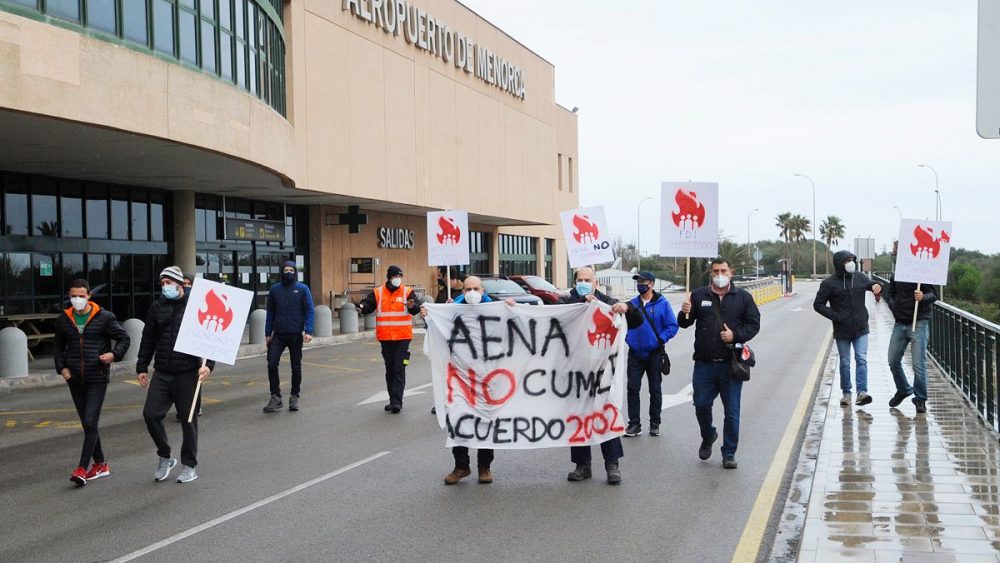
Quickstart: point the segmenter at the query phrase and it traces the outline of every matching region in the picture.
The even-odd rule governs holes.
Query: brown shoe
[[[463,468],[455,467],[451,473],[444,477],[444,483],[447,485],[452,485],[458,483],[462,479],[472,474],[470,468]]]
[[[484,484],[488,484],[493,482],[493,477],[491,471],[489,467],[479,467],[478,471],[479,475],[478,479],[479,483]]]

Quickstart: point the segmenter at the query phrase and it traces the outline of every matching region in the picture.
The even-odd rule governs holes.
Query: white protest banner
[[[424,348],[431,361],[435,403],[440,426],[448,430],[447,446],[501,449],[525,449],[598,444],[623,434],[626,421],[621,409],[625,383],[625,339],[627,328],[623,317],[612,313],[610,307],[596,300],[586,304],[542,306],[509,306],[500,302],[481,304],[426,304],[428,325]]]
[[[467,211],[454,211],[427,212],[428,260],[430,266],[468,265],[470,261],[469,242],[468,215]]]
[[[237,288],[201,278],[196,278],[191,289],[187,290],[190,294],[174,350],[194,356],[213,360],[231,365],[235,364],[236,358],[253,298],[253,292]]]
[[[611,243],[603,206],[597,206],[563,211],[561,217],[568,255],[571,269],[596,264],[613,262],[615,258]]]
[[[662,182],[661,187],[661,256],[710,258],[718,256],[719,234],[719,192],[717,183],[691,182]]]
[[[950,251],[950,241],[952,234],[952,223],[944,221],[903,219],[898,240],[897,257],[894,276],[897,281],[938,285],[947,285]]]

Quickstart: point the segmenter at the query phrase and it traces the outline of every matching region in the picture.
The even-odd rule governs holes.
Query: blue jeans
[[[917,320],[916,331],[913,331],[911,323],[895,323],[890,339],[888,355],[889,366],[892,374],[897,392],[912,392],[915,400],[927,401],[926,364],[925,358],[929,334],[929,320]],[[902,365],[902,360],[907,344],[911,344],[911,361],[914,373],[914,379],[912,387],[908,381]]]
[[[649,416],[649,421],[652,426],[661,424],[662,396],[661,386],[662,380],[661,368],[663,363],[663,354],[654,353],[647,357],[643,358],[630,351],[627,360],[627,400],[628,424],[641,424],[640,411],[640,391],[644,375],[648,378],[650,399]]]
[[[852,389],[851,380],[851,358],[850,353],[853,345],[856,368],[856,384],[858,392],[867,392],[867,361],[868,335],[866,334],[852,339],[835,339],[840,359],[840,381],[842,393],[850,393]]]
[[[703,439],[709,439],[717,432],[712,423],[712,408],[715,397],[721,396],[724,412],[724,438],[721,450],[723,457],[735,455],[738,443],[739,431],[741,391],[743,382],[731,377],[729,361],[717,362],[695,361],[693,376],[693,403]]]

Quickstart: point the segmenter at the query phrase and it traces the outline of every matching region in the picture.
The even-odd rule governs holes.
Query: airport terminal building
[[[425,212],[442,209],[468,209],[473,273],[538,274],[563,287],[569,274],[558,212],[578,206],[577,115],[554,102],[554,66],[455,0],[0,0],[0,316],[49,312],[61,304],[70,279],[86,277],[99,300],[121,318],[142,317],[157,292],[157,273],[168,264],[257,292],[260,307],[284,260],[296,260],[318,303],[332,304],[334,296],[382,282],[387,264],[403,266],[407,283],[434,289],[434,269],[427,265]]]

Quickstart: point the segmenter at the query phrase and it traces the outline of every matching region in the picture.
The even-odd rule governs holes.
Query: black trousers
[[[659,425],[661,421],[662,395],[661,387],[662,375],[660,370],[663,362],[663,354],[654,353],[644,359],[630,352],[627,361],[627,398],[628,420],[629,424],[640,424],[640,393],[643,377],[648,377],[650,398],[649,415],[649,423]]]
[[[73,377],[67,383],[84,431],[84,440],[78,467],[88,468],[92,459],[96,463],[104,463],[105,459],[100,440],[98,429],[99,420],[108,385],[108,381],[101,381],[81,380]]]
[[[455,466],[459,468],[470,469],[470,461],[469,448],[462,446],[456,446],[452,448],[452,452],[455,459]],[[478,449],[477,456],[478,467],[489,468],[494,458],[494,449]]]
[[[157,370],[151,378],[143,411],[143,416],[149,433],[157,448],[157,454],[163,458],[170,458],[171,449],[164,424],[164,418],[173,404],[182,415],[181,423],[183,438],[181,452],[181,462],[188,467],[197,467],[198,416],[196,410],[191,423],[187,422],[197,381],[197,371],[181,374],[172,374]]]
[[[267,350],[268,376],[271,395],[281,396],[280,388],[279,369],[280,358],[287,346],[290,354],[291,372],[291,395],[299,396],[302,377],[302,363],[303,333],[286,334],[276,333],[272,338]]]
[[[617,437],[600,444],[602,454],[605,462],[614,462],[624,456],[621,438]],[[571,449],[571,462],[579,464],[589,464],[592,460],[591,446],[574,446],[569,449]]]
[[[402,407],[405,384],[405,368],[409,358],[409,348],[411,340],[397,340],[393,341],[380,341],[382,354],[385,364],[385,376],[390,405]]]

